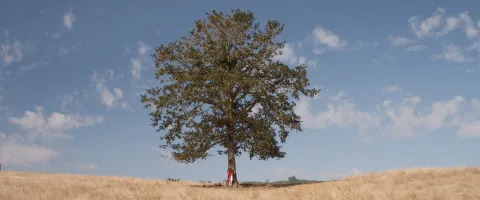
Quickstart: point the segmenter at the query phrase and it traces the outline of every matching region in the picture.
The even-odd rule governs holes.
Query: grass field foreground
[[[170,182],[159,180],[154,180],[130,178],[92,176],[61,174],[49,174],[6,171],[0,172],[0,199],[11,200],[105,200],[121,199],[150,200],[156,199],[179,200],[223,200],[266,199],[287,200],[298,199],[307,200],[311,199],[334,200],[378,200],[382,199],[395,200],[441,200],[480,199],[480,168],[413,168],[404,170],[393,170],[381,173],[371,173],[359,176],[354,176],[338,181],[301,185],[288,187],[230,188],[209,188],[195,187],[203,184],[186,181]]]

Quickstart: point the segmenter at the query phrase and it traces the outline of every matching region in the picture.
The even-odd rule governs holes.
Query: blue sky
[[[278,59],[290,65],[307,64],[310,82],[323,91],[314,99],[298,101],[297,112],[302,116],[304,131],[290,136],[283,148],[287,153],[286,159],[266,161],[250,160],[243,156],[237,160],[239,180],[281,180],[295,174],[298,178],[329,179],[356,173],[378,172],[396,168],[421,167],[446,167],[480,165],[476,152],[480,152],[480,93],[476,87],[480,82],[480,13],[476,12],[480,6],[479,1],[405,1],[393,3],[374,1],[307,1],[300,3],[285,1],[266,2],[250,1],[222,1],[165,3],[160,1],[143,1],[135,3],[128,1],[24,1],[2,0],[0,5],[0,161],[5,169],[12,170],[162,178],[173,178],[220,181],[226,178],[227,157],[217,156],[188,165],[179,164],[161,157],[165,152],[158,149],[160,133],[150,126],[149,110],[142,107],[138,95],[157,84],[153,77],[152,49],[186,35],[193,27],[193,20],[203,19],[210,10],[250,9],[262,25],[269,19],[275,19],[287,25],[279,39],[287,41],[287,45]]]

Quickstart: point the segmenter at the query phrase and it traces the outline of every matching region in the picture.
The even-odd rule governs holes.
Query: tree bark
[[[232,129],[230,126],[227,128],[228,134],[228,143],[227,147],[228,163],[228,169],[231,169],[233,174],[232,177],[232,186],[239,185],[239,184],[236,171],[236,166],[235,147],[235,142],[233,138],[233,134],[234,134]]]
[[[234,149],[229,147],[228,150],[228,169],[231,169],[233,174],[232,177],[232,185],[237,185],[239,184],[238,181],[236,170],[235,150]]]

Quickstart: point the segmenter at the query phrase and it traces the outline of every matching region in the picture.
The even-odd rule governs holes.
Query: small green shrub
[[[167,181],[172,182],[176,182],[180,181],[180,178],[174,179],[176,178],[167,178]]]

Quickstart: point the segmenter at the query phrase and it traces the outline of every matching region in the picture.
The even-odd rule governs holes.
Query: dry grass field
[[[297,199],[308,200],[312,199],[329,200],[378,200],[382,199],[395,200],[449,200],[466,199],[473,200],[480,199],[480,168],[445,168],[441,169],[418,169],[394,170],[382,173],[372,173],[364,175],[351,177],[338,181],[286,187],[273,188],[269,187],[253,188],[213,188],[191,187],[200,184],[186,181],[173,182],[128,178],[85,176],[79,175],[28,173],[8,171],[0,172],[0,200],[7,200],[91,200],[127,199],[146,200],[156,199],[177,200],[224,200],[266,199],[287,200]]]

